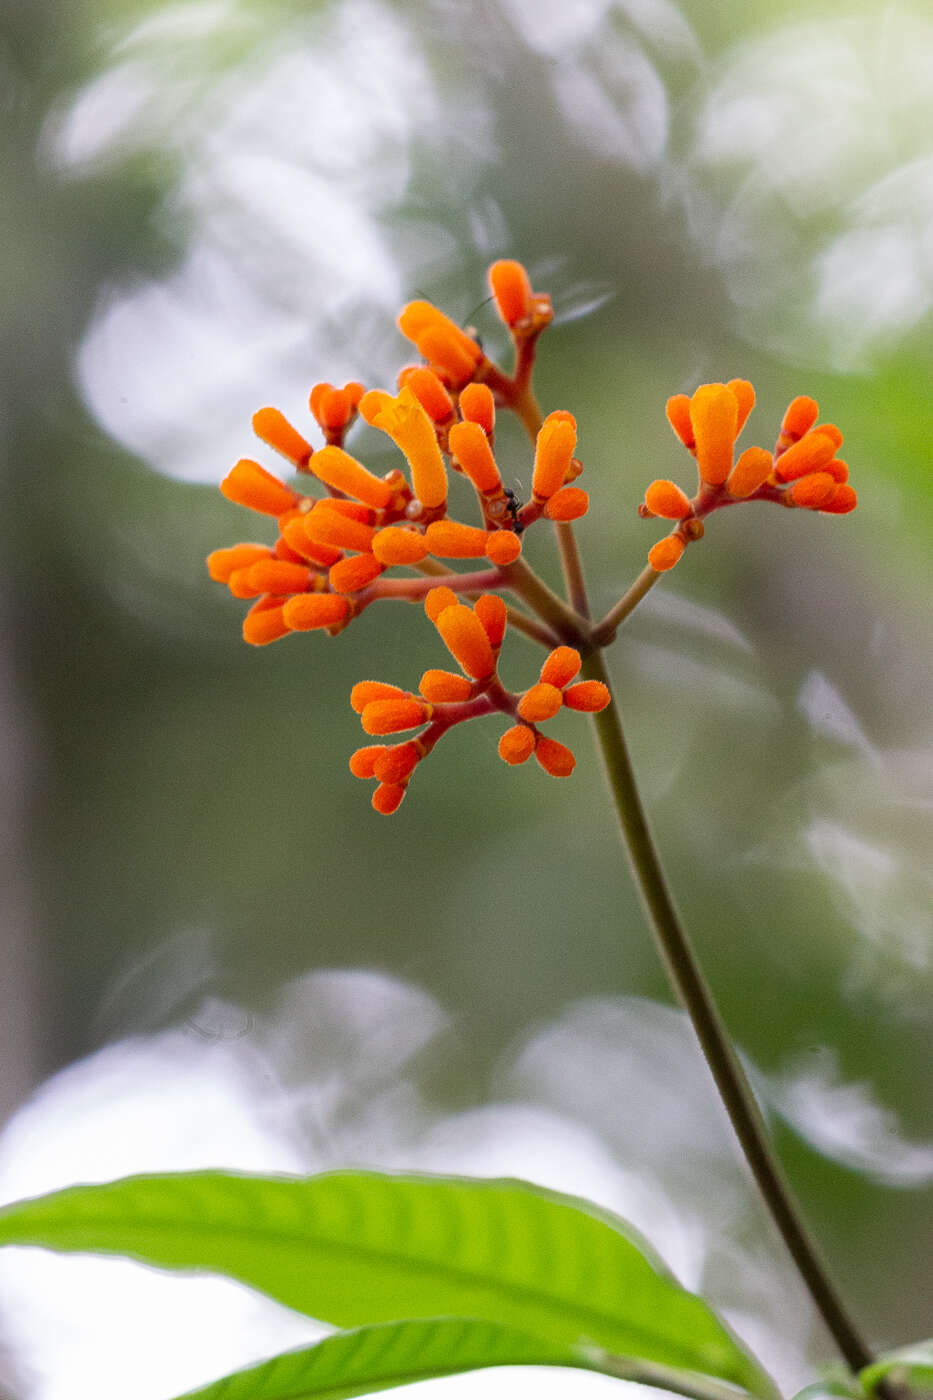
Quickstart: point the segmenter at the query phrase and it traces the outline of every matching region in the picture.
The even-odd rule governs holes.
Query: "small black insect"
[[[524,527],[519,520],[519,511],[522,503],[518,501],[515,491],[507,488],[503,491],[506,499],[506,507],[511,518],[513,529],[518,534],[522,533]]]

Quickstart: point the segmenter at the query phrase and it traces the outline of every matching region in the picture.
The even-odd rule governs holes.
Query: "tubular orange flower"
[[[423,301],[415,301],[408,304],[399,315],[398,324],[403,334],[415,344],[423,358],[445,370],[455,385],[460,386],[471,379],[482,358],[481,347],[451,320],[430,303]]]
[[[690,500],[679,486],[668,480],[655,480],[648,487],[645,494],[645,505],[652,515],[670,519],[683,519],[691,513],[692,509]]]
[[[409,366],[398,375],[399,388],[408,387],[434,422],[440,425],[447,422],[454,416],[454,404],[447,390],[435,372],[425,366]]]
[[[488,280],[500,317],[507,326],[512,327],[527,317],[532,309],[532,289],[528,273],[522,264],[516,260],[503,259],[492,264],[488,271]]]
[[[771,476],[774,465],[772,455],[761,447],[750,447],[741,454],[727,480],[727,488],[731,496],[738,499],[747,498],[762,486]]]
[[[611,695],[606,685],[600,681],[592,680],[579,682],[568,687],[563,693],[563,704],[573,710],[594,713],[605,709],[611,701]]]
[[[243,639],[253,645],[266,645],[288,634],[291,629],[284,617],[284,609],[279,598],[265,598],[259,600],[249,611],[243,621]]]
[[[469,698],[473,691],[473,684],[467,677],[439,669],[429,669],[423,673],[419,686],[420,695],[432,704],[463,701]]]
[[[492,392],[486,384],[472,383],[465,386],[459,397],[459,408],[463,420],[477,423],[488,437],[493,433],[495,421],[495,401]]]
[[[740,435],[745,424],[755,404],[756,398],[754,389],[749,381],[741,379],[733,379],[728,382],[726,386],[732,393],[736,400],[737,406],[736,437]]]
[[[351,690],[350,699],[351,708],[360,715],[367,705],[375,700],[406,698],[407,693],[399,687],[381,681],[364,680],[355,684]]]
[[[561,778],[570,776],[576,764],[575,757],[569,748],[555,740],[544,736],[538,736],[534,751],[535,757],[539,764],[549,775]]]
[[[368,423],[389,435],[405,456],[410,466],[414,494],[425,508],[434,509],[442,507],[447,498],[447,475],[433,423],[409,386],[404,386],[395,398],[381,391],[370,391],[361,400],[360,411]]]
[[[342,449],[335,446],[330,445],[316,451],[311,461],[312,471],[326,485],[355,497],[361,502],[376,509],[386,509],[396,492],[392,484],[378,478]]]
[[[285,541],[297,556],[327,568],[341,557],[341,549],[315,543],[309,538],[305,528],[306,515],[287,521],[282,528]]]
[[[406,786],[398,784],[382,783],[376,788],[372,798],[372,808],[380,814],[387,815],[394,814],[403,800],[407,790]]]
[[[433,707],[421,700],[411,697],[394,698],[373,700],[364,707],[361,716],[362,727],[367,734],[381,735],[404,731],[417,727],[429,720],[433,712]]]
[[[837,490],[830,501],[818,508],[824,513],[845,514],[856,508],[857,504],[857,495],[854,489],[846,483],[837,486]]]
[[[248,568],[260,559],[268,559],[272,557],[272,550],[266,546],[248,543],[241,543],[229,548],[215,550],[206,558],[211,579],[217,582],[226,583],[234,571]]]
[[[579,671],[581,666],[581,657],[579,651],[568,646],[559,646],[551,651],[542,666],[540,673],[540,681],[561,689],[569,683]]]
[[[588,511],[589,499],[587,492],[578,487],[566,486],[557,491],[547,502],[544,508],[544,515],[553,520],[568,522],[581,517]]]
[[[787,482],[824,470],[835,455],[837,444],[833,436],[816,429],[808,432],[782,454],[778,459],[774,467],[775,475],[779,481]]]
[[[321,501],[304,519],[303,528],[309,540],[314,544],[340,549],[348,549],[359,552],[369,552],[376,532],[370,525],[348,517],[342,512],[329,508]]]
[[[416,530],[399,526],[389,526],[375,533],[372,540],[372,552],[379,561],[387,566],[416,564],[426,557],[428,550],[424,535]]]
[[[383,565],[370,552],[342,559],[334,564],[329,571],[329,585],[336,593],[355,593],[366,587],[383,572]]]
[[[701,480],[712,487],[724,483],[732,468],[734,443],[738,433],[738,420],[739,406],[735,395],[727,385],[719,383],[699,386],[690,400],[690,417],[695,438],[697,463]]]
[[[459,600],[453,590],[446,586],[438,586],[427,593],[424,604],[426,614],[433,623],[444,609],[457,604]]]
[[[501,477],[485,432],[478,422],[466,421],[452,425],[448,439],[450,450],[476,490],[483,495],[489,495],[502,490]]]
[[[513,766],[523,763],[529,758],[535,747],[535,736],[533,730],[526,725],[520,724],[504,732],[499,741],[498,751],[501,758],[508,764]]]
[[[347,599],[338,594],[328,593],[307,593],[290,598],[284,607],[284,619],[291,630],[304,631],[339,626],[348,618],[349,606]]]
[[[669,398],[666,405],[666,413],[671,426],[682,443],[690,450],[694,449],[696,440],[690,413],[690,398],[685,394],[680,393]]]
[[[563,703],[562,693],[555,685],[540,681],[525,692],[518,704],[518,713],[521,718],[532,723],[544,722],[557,714]]]
[[[312,415],[325,432],[339,432],[348,426],[355,413],[360,400],[364,392],[364,385],[354,381],[345,385],[343,389],[338,389],[329,383],[324,382],[314,385],[309,395],[309,405]]]
[[[819,510],[826,507],[832,500],[839,488],[833,476],[827,472],[817,472],[806,476],[799,477],[793,481],[785,494],[785,502],[791,503],[795,506]]]
[[[314,577],[311,569],[304,565],[273,560],[259,560],[249,568],[248,581],[258,592],[280,595],[305,592],[311,585]]]
[[[258,410],[252,417],[252,425],[256,435],[300,469],[306,468],[313,450],[310,444],[303,438],[278,409],[271,407],[265,407]]]
[[[488,531],[447,519],[434,522],[427,527],[424,537],[429,553],[441,558],[479,558],[486,555]]]
[[[260,513],[275,516],[279,516],[297,506],[300,499],[298,494],[252,459],[240,459],[221,483],[220,489],[223,495],[232,501]]]
[[[374,763],[374,776],[384,783],[406,783],[423,755],[417,741],[411,740],[386,748],[384,753]]]
[[[818,415],[818,403],[808,396],[798,396],[791,401],[782,421],[777,447],[779,452],[787,449],[813,427]]]
[[[486,633],[492,648],[495,652],[501,647],[507,624],[507,608],[502,598],[494,594],[483,594],[474,605],[474,611]]]
[[[571,415],[564,413],[551,413],[546,418],[537,436],[532,486],[535,499],[540,502],[546,501],[562,487],[571,463],[576,444],[576,423]]]
[[[349,762],[350,771],[356,777],[362,779],[372,779],[375,775],[375,765],[377,760],[387,752],[387,747],[383,745],[369,745],[357,749],[351,756]]]
[[[515,532],[503,529],[488,532],[486,536],[486,545],[485,552],[490,561],[498,566],[503,567],[512,563],[518,558],[522,551],[522,545],[521,540]]]
[[[495,672],[495,656],[484,628],[470,607],[458,603],[445,609],[433,620],[446,646],[466,674],[477,680],[483,680]]]
[[[656,572],[664,572],[674,567],[684,552],[685,544],[682,538],[677,535],[669,535],[652,546],[648,553],[648,559],[651,566]]]

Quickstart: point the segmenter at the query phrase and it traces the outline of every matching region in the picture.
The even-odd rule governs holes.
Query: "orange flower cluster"
[[[351,692],[351,707],[359,714],[364,731],[370,736],[385,736],[421,728],[420,734],[397,745],[368,745],[356,750],[349,761],[353,776],[378,782],[371,803],[377,812],[388,815],[398,810],[417,764],[429,754],[443,734],[455,724],[499,711],[517,721],[500,737],[499,754],[508,765],[522,764],[533,752],[541,767],[552,776],[565,777],[572,773],[576,760],[568,747],[540,733],[537,726],[552,717],[562,708],[595,713],[611,703],[608,688],[597,680],[571,684],[581,667],[581,656],[575,649],[563,645],[553,649],[542,666],[538,683],[519,695],[505,690],[497,674],[498,659],[507,625],[507,609],[501,597],[491,593],[483,594],[472,607],[461,602],[451,588],[441,585],[427,592],[425,610],[463,674],[433,668],[423,673],[417,694],[380,681],[360,681]]]
[[[755,403],[755,392],[748,380],[701,385],[692,396],[677,394],[667,401],[667,416],[676,435],[696,458],[699,478],[697,494],[691,499],[672,481],[656,480],[650,484],[638,512],[644,517],[657,516],[679,522],[673,531],[649,550],[649,564],[660,573],[676,565],[688,542],[703,535],[703,518],[718,508],[751,500],[766,500],[829,514],[844,514],[856,508],[857,495],[848,482],[848,466],[836,456],[843,437],[834,424],[817,424],[818,404],[811,398],[799,395],[787,408],[774,451],[750,446],[734,461],[735,444]]]

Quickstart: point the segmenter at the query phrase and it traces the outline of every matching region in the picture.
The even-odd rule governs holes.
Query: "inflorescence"
[[[220,485],[226,498],[278,521],[278,538],[270,545],[242,542],[208,557],[209,573],[239,598],[253,601],[242,626],[245,641],[262,646],[295,632],[321,630],[335,636],[366,608],[384,598],[420,602],[464,674],[428,669],[416,694],[380,681],[360,681],[350,697],[366,733],[379,738],[418,729],[417,737],[394,745],[375,744],[356,750],[349,763],[354,776],[377,781],[372,807],[382,814],[397,811],[416,766],[455,723],[498,712],[512,721],[498,743],[500,756],[510,766],[534,757],[551,776],[568,777],[576,763],[570,749],[539,731],[560,709],[595,712],[610,704],[610,692],[600,681],[576,681],[582,654],[554,629],[505,604],[498,591],[511,592],[535,608],[534,576],[521,558],[523,533],[543,516],[565,531],[588,510],[588,494],[574,483],[583,469],[576,454],[577,426],[572,413],[558,410],[541,419],[530,384],[538,337],[553,319],[550,298],[534,292],[522,264],[502,259],[489,269],[489,283],[499,315],[511,333],[516,358],[511,376],[488,358],[477,339],[425,300],[408,303],[397,322],[424,361],[401,369],[395,394],[354,384],[317,383],[310,393],[310,410],[325,440],[316,448],[275,408],[263,407],[253,417],[254,432],[324,494],[311,495],[283,482],[253,459],[240,459]],[[649,550],[649,573],[673,568],[688,543],[704,534],[703,518],[716,508],[746,500],[765,500],[837,514],[855,508],[845,465],[835,457],[843,437],[833,425],[816,425],[817,407],[812,399],[796,398],[787,411],[775,451],[749,447],[733,464],[734,445],[755,400],[751,384],[736,380],[670,398],[666,411],[676,433],[697,459],[700,486],[692,501],[673,481],[653,481],[639,511],[678,522],[672,532]],[[530,499],[522,504],[505,485],[495,455],[495,410],[514,410],[535,440]],[[509,621],[550,647],[538,681],[521,694],[506,690],[498,675],[498,657]],[[392,439],[409,467],[377,476],[345,449],[346,437],[359,417]],[[478,524],[452,518],[448,511],[448,469],[466,478],[474,491]],[[574,639],[587,646],[588,620],[571,612]],[[442,561],[476,561],[478,568],[458,572]]]

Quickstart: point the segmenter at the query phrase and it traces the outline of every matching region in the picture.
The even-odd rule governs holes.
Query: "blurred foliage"
[[[705,378],[751,377],[759,394],[749,438],[770,443],[789,397],[810,391],[842,429],[861,509],[845,521],[728,513],[627,626],[612,657],[621,703],[672,882],[740,1045],[767,1074],[832,1046],[843,1082],[867,1084],[913,1139],[930,1131],[930,896],[920,819],[930,792],[930,561],[923,548],[931,517],[929,303],[870,340],[867,308],[853,365],[834,359],[814,287],[827,238],[848,228],[861,176],[816,211],[771,193],[793,235],[777,255],[783,285],[797,288],[783,325],[753,239],[740,253],[762,296],[741,302],[722,222],[743,179],[764,179],[753,148],[712,173],[698,154],[703,112],[739,60],[803,22],[864,55],[888,11],[780,6],[481,4],[202,4],[165,11],[125,0],[82,6],[35,0],[4,15],[3,379],[3,555],[17,669],[38,752],[22,861],[41,907],[46,1072],[113,1037],[183,1020],[209,994],[264,1008],[285,978],[326,966],[381,967],[435,993],[459,1021],[460,1039],[434,1067],[434,1092],[447,1104],[482,1102],[503,1048],[580,996],[666,993],[615,838],[592,747],[582,741],[572,784],[502,767],[488,728],[446,738],[393,821],[377,820],[345,766],[359,731],[345,697],[363,674],[411,685],[424,666],[443,664],[417,610],[371,611],[338,640],[295,638],[260,653],[241,645],[238,607],[207,582],[202,556],[245,530],[216,490],[168,474],[219,480],[233,451],[250,452],[249,411],[343,371],[384,379],[406,354],[390,323],[392,301],[423,290],[501,347],[481,275],[491,256],[521,256],[559,311],[539,354],[541,401],[576,413],[594,510],[579,529],[595,597],[607,607],[636,573],[655,534],[634,509],[652,475],[687,481],[693,468],[664,423],[664,398]],[[921,1330],[933,1192],[886,1184],[782,1130],[783,1157],[857,1307],[892,1344]],[[100,75],[131,61],[147,74],[147,104],[124,118],[121,137],[86,161],[65,154],[69,115]],[[329,191],[365,216],[393,278],[367,280],[326,220]],[[896,71],[881,96],[911,135],[875,154],[864,188],[921,156],[930,131],[898,97]],[[359,58],[377,21],[411,62],[413,121],[371,104],[409,81]],[[301,63],[319,56],[309,87],[332,80],[323,119],[346,103],[344,137],[268,96],[304,94]],[[215,173],[241,151],[258,159],[240,194]],[[506,668],[517,680],[538,666],[532,647],[516,637]],[[528,452],[505,432],[507,470],[528,486]],[[108,315],[137,306],[100,369]],[[164,290],[165,320],[137,299]],[[181,312],[206,329],[204,342],[186,338]],[[833,90],[844,122],[848,88]],[[173,372],[180,402],[161,387]]]

